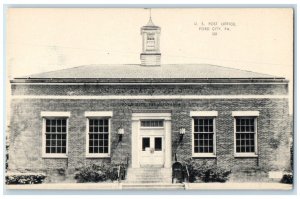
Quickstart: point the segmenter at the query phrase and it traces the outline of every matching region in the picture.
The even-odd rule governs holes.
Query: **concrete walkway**
[[[187,183],[185,187],[186,190],[290,190],[293,188],[292,185],[288,184],[276,183]]]
[[[6,189],[13,190],[116,190],[129,189],[126,187],[130,187],[131,190],[149,190],[149,188],[152,190],[176,190],[176,189],[180,190],[180,184],[164,184],[160,183],[154,184],[135,184],[130,184],[130,186],[125,183],[56,183],[54,184],[48,183],[46,184],[42,184],[20,185],[6,185]],[[278,183],[232,183],[188,183],[182,184],[181,189],[190,190],[291,190],[293,185]]]

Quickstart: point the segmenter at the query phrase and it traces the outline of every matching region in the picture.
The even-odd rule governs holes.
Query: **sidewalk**
[[[14,185],[6,185],[6,189],[13,190],[117,190],[126,189],[128,184],[124,183],[54,183],[50,183],[46,184]],[[184,190],[291,190],[293,186],[289,184],[275,183],[187,183],[182,186]],[[149,190],[149,188],[152,190],[168,190],[172,189],[173,190],[181,184],[136,184],[136,189],[143,190]],[[135,185],[131,183],[131,189],[133,189]]]
[[[290,190],[294,187],[290,184],[274,183],[234,183],[228,182],[230,183],[188,183],[186,186],[186,190]]]

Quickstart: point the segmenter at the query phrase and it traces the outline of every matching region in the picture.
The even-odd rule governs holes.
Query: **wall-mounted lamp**
[[[180,141],[182,141],[183,137],[183,136],[185,133],[185,128],[181,127],[179,130],[180,137]]]
[[[119,127],[117,132],[119,136],[119,141],[122,141],[122,137],[124,133],[124,129],[120,127],[120,129]]]

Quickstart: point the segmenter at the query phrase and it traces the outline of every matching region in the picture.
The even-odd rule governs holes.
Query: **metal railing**
[[[118,182],[120,182],[120,178],[121,166],[119,164],[118,168],[117,179],[118,177]]]
[[[190,174],[188,168],[189,167],[185,164],[179,161],[178,161],[177,157],[177,153],[174,153],[174,157],[173,164],[177,162],[181,164],[182,165],[181,168],[181,173],[184,181],[189,182],[190,178]],[[174,171],[175,173],[173,166],[172,167],[172,182],[174,179]]]
[[[187,165],[185,165],[186,173],[186,181],[189,182],[189,178],[190,176]]]
[[[129,156],[127,154],[125,161],[125,162],[124,164],[120,164],[118,165],[117,178],[119,182],[124,179],[125,179],[127,169],[128,169],[129,160]]]

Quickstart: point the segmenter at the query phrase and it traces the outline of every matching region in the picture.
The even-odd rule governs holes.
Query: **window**
[[[109,119],[107,118],[103,118],[101,119],[88,119],[89,123],[89,131],[88,135],[89,139],[89,144],[88,153],[91,154],[108,154],[109,152]]]
[[[257,155],[257,119],[259,115],[259,111],[234,111],[233,110],[232,115],[234,118],[234,144],[235,142],[234,148],[235,156],[238,157],[256,157]]]
[[[154,51],[155,49],[155,39],[154,34],[148,34],[147,37],[147,51]]]
[[[86,125],[87,123],[86,133],[87,131],[86,140],[86,157],[89,158],[96,158],[109,157],[110,155],[110,134],[111,128],[110,124],[111,124],[110,120],[113,115],[113,111],[86,111],[85,114],[86,119],[87,118]]]
[[[142,120],[141,123],[141,127],[163,127],[164,123],[164,121],[162,120]]]
[[[218,116],[218,112],[216,111],[192,111],[191,110],[190,115],[192,118],[192,156],[195,157],[215,157],[216,153],[216,132],[215,127],[216,117]]]
[[[146,151],[148,147],[149,148],[155,149],[153,150],[155,151],[162,151],[162,137],[156,137],[153,136],[149,137],[142,137],[142,151]]]
[[[155,151],[162,151],[162,138],[160,137],[155,137]]]
[[[256,117],[235,117],[235,153],[238,154],[246,154],[251,155],[251,154],[255,155],[256,151]]]
[[[150,41],[154,40],[154,34],[147,34],[147,40],[151,40]]]
[[[194,154],[214,154],[214,119],[212,118],[194,118],[194,133],[193,137],[194,143],[193,150]]]
[[[68,135],[68,118],[71,114],[68,112],[41,112],[41,115],[43,119],[43,133],[42,140],[43,138],[42,147],[42,156],[45,158],[66,158],[67,156],[68,146],[67,148],[68,141],[67,143]]]
[[[66,154],[67,132],[67,119],[65,118],[62,118],[58,119],[45,119],[46,121],[46,144],[45,153],[48,154]]]
[[[142,140],[142,151],[146,151],[147,150],[145,149],[150,147],[150,138],[148,137],[143,137]]]

